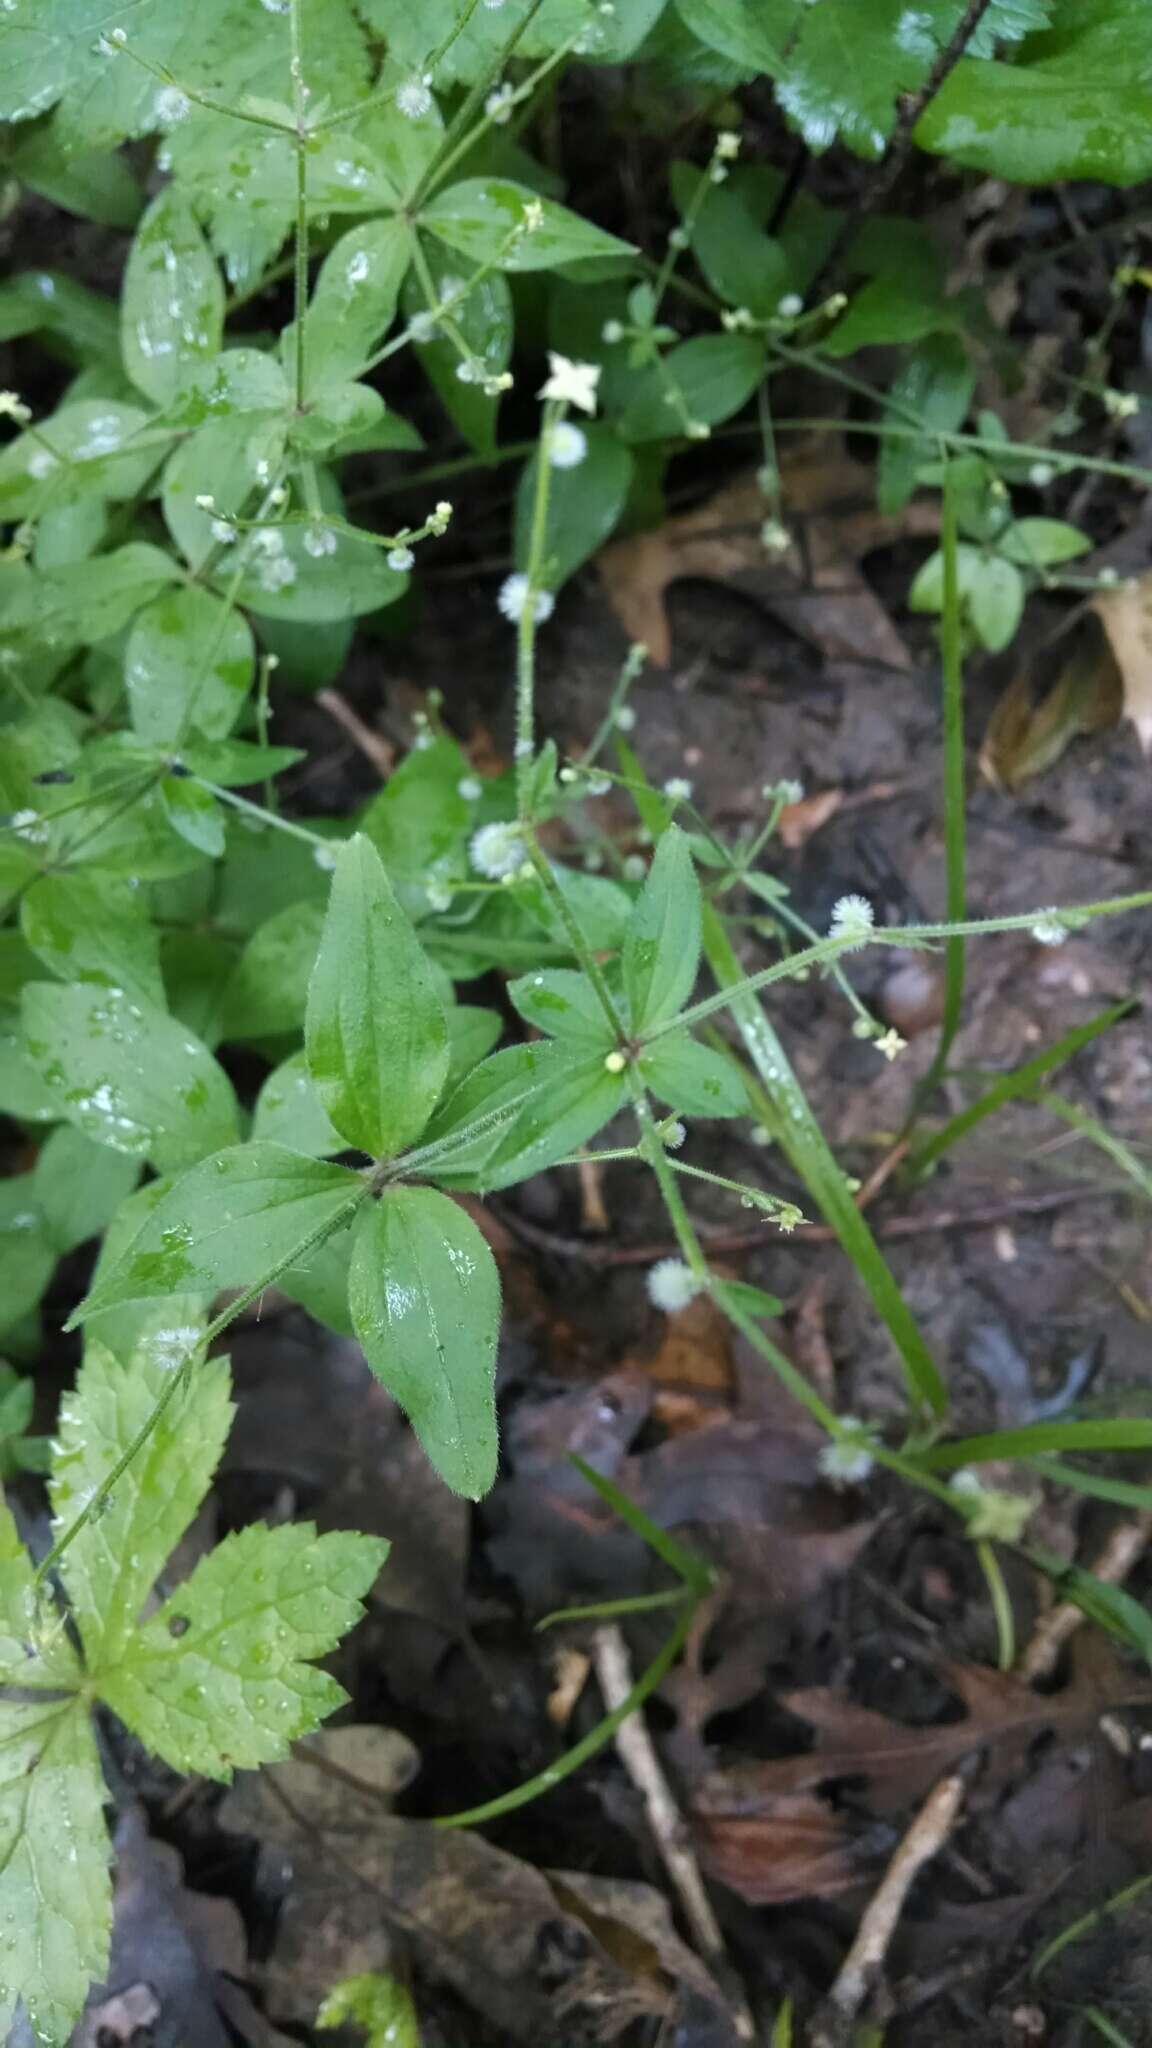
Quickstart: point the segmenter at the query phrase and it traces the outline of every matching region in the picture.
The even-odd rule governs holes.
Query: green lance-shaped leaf
[[[679,828],[671,825],[661,838],[624,939],[623,971],[633,1030],[639,1033],[675,1017],[690,996],[697,974],[701,940],[700,894],[688,840]]]
[[[500,1310],[500,1282],[492,1254],[472,1219],[445,1195],[424,1187],[390,1188],[358,1221],[350,1271],[349,1301],[356,1333],[373,1371],[406,1412],[431,1462],[452,1489],[476,1500],[488,1491],[495,1476],[497,1452],[494,1373]]]
[[[128,258],[121,302],[121,336],[125,367],[136,386],[161,406],[175,397],[189,368],[218,350],[223,329],[224,293],[220,274],[187,202],[168,186],[143,215]]]
[[[378,855],[364,835],[356,835],[338,854],[320,948],[308,993],[305,1038],[309,1071],[322,1106],[345,1140],[376,1157],[389,1158],[401,1151],[422,1129],[442,1089],[449,1065],[448,1025],[431,970],[408,919],[396,899]]]
[[[254,1283],[302,1251],[365,1196],[364,1182],[350,1169],[307,1157],[274,1143],[260,1141],[230,1148],[200,1162],[177,1180],[159,1200],[115,1265],[103,1273],[73,1320],[82,1321],[129,1301],[181,1293],[215,1292]]]

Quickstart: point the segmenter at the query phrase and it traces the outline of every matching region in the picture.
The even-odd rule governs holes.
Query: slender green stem
[[[446,131],[439,152],[425,168],[407,199],[407,212],[414,218],[424,201],[441,184],[447,168],[457,161],[457,145],[462,134],[466,133],[478,107],[486,96],[495,79],[499,77],[539,10],[543,0],[532,0],[532,4],[515,24],[493,61],[472,85]]]
[[[599,963],[584,937],[583,932],[568,900],[556,880],[546,856],[537,842],[534,830],[530,825],[526,830],[526,841],[530,858],[538,878],[567,934],[574,954],[593,987],[616,1041],[624,1038],[624,1023]]]
[[[998,1644],[998,1668],[1003,1672],[1012,1671],[1016,1656],[1016,1637],[1014,1616],[1008,1591],[994,1546],[989,1540],[978,1540],[975,1546],[977,1558],[986,1582],[996,1624]]]
[[[685,1609],[664,1646],[616,1709],[601,1719],[586,1737],[540,1773],[506,1793],[473,1808],[434,1819],[433,1825],[442,1829],[482,1825],[541,1797],[575,1772],[601,1750],[656,1689],[678,1657],[688,1637],[698,1604],[688,1590],[684,1592]]]
[[[191,779],[200,787],[221,802],[235,810],[317,849],[332,853],[333,841],[286,817],[277,810],[269,809],[241,796],[236,791],[216,784],[195,774]]]
[[[943,501],[942,547],[943,569],[943,600],[941,634],[943,689],[943,792],[946,871],[946,914],[950,925],[962,924],[966,909],[966,774],[963,714],[963,627],[958,569],[958,494],[953,463],[946,462]],[[958,932],[945,943],[945,983],[940,1031],[932,1063],[915,1095],[910,1123],[914,1122],[917,1107],[930,1098],[941,1081],[962,1020],[966,961],[965,937]]]
[[[747,1184],[696,1166],[673,1156],[668,1163],[676,1173],[702,1181],[738,1195],[746,1206],[753,1206],[769,1216],[776,1210],[786,1210],[799,1221],[805,1220],[798,1216],[793,1203]],[[790,1220],[788,1228],[795,1227]]]
[[[552,432],[566,410],[562,404],[549,399],[544,408],[537,456],[524,595],[517,626],[517,678],[515,758],[518,814],[523,822],[530,822],[532,772],[534,759],[534,692],[536,619],[536,601],[541,589],[545,554],[552,465],[549,455]]]
[[[422,199],[441,186],[458,163],[475,148],[494,125],[492,117],[485,113],[481,119],[459,137],[447,151],[435,168],[435,175],[429,190],[422,194]],[[528,78],[517,88],[510,106],[527,101],[554,70],[568,58],[579,37],[570,37],[546,58]]]

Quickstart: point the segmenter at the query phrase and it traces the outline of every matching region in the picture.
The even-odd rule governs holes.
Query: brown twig
[[[329,688],[324,688],[316,692],[315,701],[326,710],[348,735],[356,746],[371,762],[383,780],[387,780],[395,765],[396,751],[392,744],[373,731],[358,715],[339,692]]]
[[[920,90],[899,102],[893,136],[872,180],[846,215],[808,291],[811,302],[816,302],[833,276],[847,247],[865,219],[871,216],[889,196],[908,158],[915,126],[961,57],[991,5],[991,0],[970,0],[952,37],[940,53]]]
[[[1114,1195],[1114,1189],[1091,1185],[1073,1185],[1066,1188],[1043,1190],[988,1204],[880,1219],[872,1224],[877,1237],[902,1238],[957,1229],[984,1229],[1019,1216],[1046,1213],[1076,1201]],[[647,1265],[678,1251],[673,1241],[631,1245],[608,1245],[574,1236],[554,1233],[503,1206],[498,1215],[515,1237],[546,1253],[599,1266]],[[780,1242],[779,1233],[769,1224],[730,1230],[698,1229],[704,1248],[712,1255],[728,1255],[770,1248]],[[830,1225],[806,1225],[787,1241],[791,1249],[835,1243],[838,1235]]]
[[[1031,1685],[1048,1678],[1055,1669],[1064,1646],[1086,1619],[1083,1609],[1070,1602],[1059,1602],[1040,1617],[1018,1663],[1018,1674]],[[1090,1567],[1092,1574],[1106,1584],[1118,1586],[1127,1578],[1143,1554],[1152,1535],[1152,1511],[1143,1511],[1132,1519],[1115,1527]]]
[[[921,1806],[899,1844],[877,1890],[862,1917],[853,1942],[841,1966],[811,2036],[812,2048],[842,2048],[881,1970],[913,1882],[920,1869],[940,1852],[954,1829],[963,1803],[966,1774],[960,1769],[939,1780]]]
[[[725,1986],[730,2000],[735,2031],[741,2040],[754,2041],[756,2030],[741,1994],[732,1995],[732,1972],[726,1956],[723,1938],[676,1802],[650,1738],[642,1712],[631,1714],[615,1732],[615,1745],[626,1772],[642,1798],[651,1832],[678,1897],[698,1951]],[[621,1628],[612,1623],[596,1629],[592,1654],[605,1707],[613,1713],[625,1702],[635,1683],[630,1658]]]

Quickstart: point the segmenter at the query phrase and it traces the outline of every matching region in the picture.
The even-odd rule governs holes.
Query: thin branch
[[[660,1854],[679,1899],[700,1956],[731,1986],[732,1973],[725,1954],[723,1938],[676,1802],[654,1748],[642,1713],[634,1713],[615,1730],[615,1745],[626,1772],[643,1799],[648,1822]],[[626,1643],[619,1626],[610,1623],[595,1630],[593,1653],[597,1677],[606,1708],[616,1711],[633,1690],[634,1679]],[[741,2040],[754,2041],[756,2031],[743,1999],[738,1997],[733,2014],[734,2028]]]
[[[1040,1617],[1018,1663],[1018,1674],[1030,1685],[1048,1679],[1055,1669],[1064,1646],[1086,1619],[1084,1610],[1070,1602],[1059,1602]],[[1142,1556],[1152,1535],[1152,1511],[1145,1511],[1114,1529],[1090,1567],[1093,1576],[1112,1586],[1122,1585]]]

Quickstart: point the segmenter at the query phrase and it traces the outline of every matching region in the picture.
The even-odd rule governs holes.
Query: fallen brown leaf
[[[1152,572],[1148,572],[1131,585],[1101,594],[1094,600],[1094,608],[1102,624],[1122,685],[1122,715],[1134,724],[1145,757],[1152,756]]]
[[[755,1905],[781,1904],[800,1898],[834,1898],[860,1885],[867,1875],[867,1852],[862,1841],[855,1844],[843,1817],[814,1792],[800,1791],[782,1794],[756,1814],[723,1816],[698,1813],[693,1820],[693,1836],[700,1859],[708,1874]]]
[[[1053,657],[1050,647],[1019,668],[991,715],[980,754],[981,771],[995,787],[1011,792],[1055,764],[1074,739],[1115,723],[1122,714],[1123,693],[1117,664],[1101,621],[1089,614],[1079,619],[1072,629],[1054,682],[1046,688],[1040,678],[1051,673]],[[1152,720],[1152,696],[1148,714]]]
[[[779,1797],[841,1779],[863,1781],[872,1810],[883,1813],[901,1810],[922,1797],[937,1777],[978,1746],[997,1746],[999,1767],[1005,1768],[1005,1749],[1016,1762],[1041,1733],[1049,1729],[1065,1740],[1079,1740],[1094,1730],[1101,1711],[1111,1705],[1152,1702],[1152,1680],[1135,1674],[1120,1664],[1107,1644],[1098,1638],[1079,1646],[1069,1683],[1058,1693],[1042,1695],[1013,1676],[975,1665],[944,1663],[939,1675],[967,1709],[962,1719],[914,1727],[859,1705],[828,1688],[811,1688],[781,1695],[781,1704],[816,1730],[815,1747],[803,1754],[744,1764],[712,1775],[699,1790],[697,1808],[708,1815],[769,1811]]]
[[[671,637],[665,605],[669,585],[686,576],[731,583],[746,590],[829,658],[876,662],[905,671],[912,665],[907,646],[857,565],[862,554],[912,531],[931,533],[938,522],[932,507],[915,506],[897,520],[876,512],[872,471],[844,456],[803,450],[785,462],[782,480],[783,513],[793,539],[785,554],[769,554],[759,536],[771,511],[754,474],[738,479],[694,511],[670,519],[660,528],[611,544],[597,559],[608,600],[632,640],[645,643],[656,666],[670,665]]]

